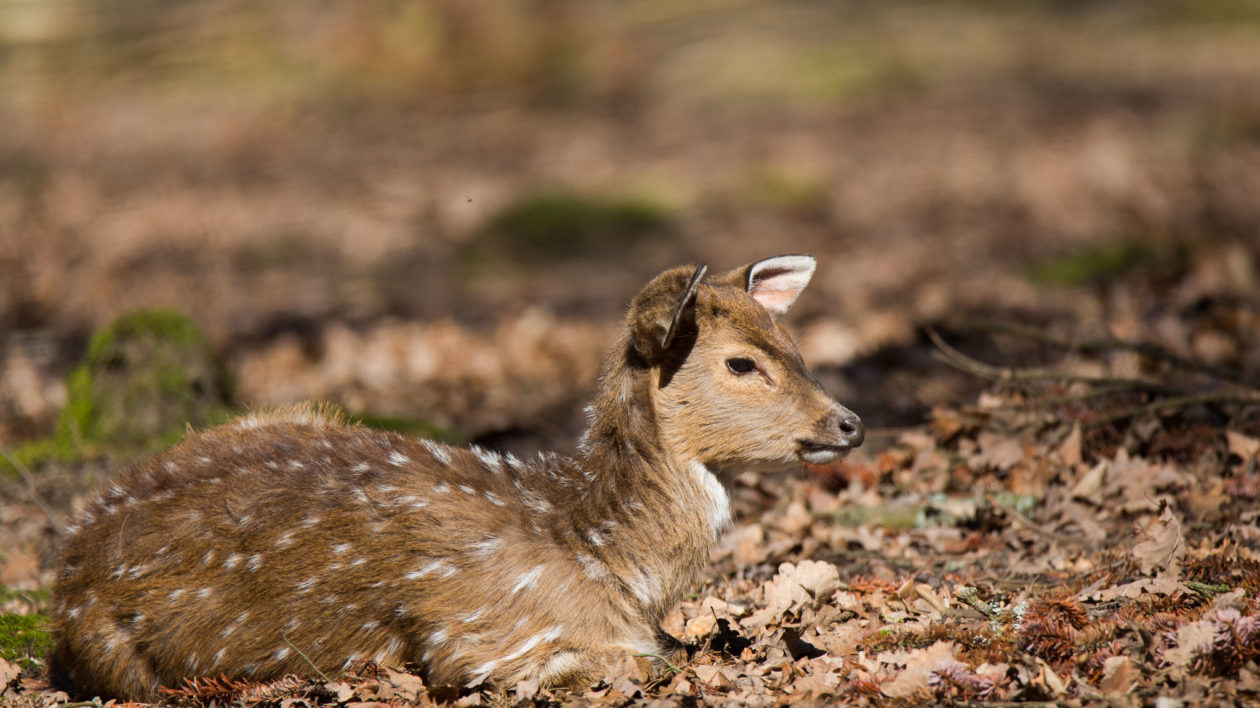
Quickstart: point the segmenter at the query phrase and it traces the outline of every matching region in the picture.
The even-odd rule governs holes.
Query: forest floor
[[[717,270],[785,251],[816,254],[820,271],[786,321],[823,385],[869,424],[867,443],[835,465],[740,475],[731,490],[735,518],[704,579],[663,625],[692,649],[687,663],[654,669],[626,660],[588,691],[553,691],[528,683],[460,696],[426,685],[417,667],[360,666],[347,675],[254,684],[212,678],[172,688],[168,701],[202,705],[464,704],[521,705],[1059,703],[1234,705],[1260,696],[1260,192],[1260,22],[1230,12],[1247,3],[1031,3],[1000,13],[970,2],[896,4],[720,2],[681,12],[647,1],[616,23],[577,2],[542,20],[510,3],[432,3],[418,20],[383,2],[314,15],[296,3],[246,4],[208,0],[149,14],[150,26],[121,23],[101,41],[18,42],[1,20],[0,165],[0,449],[13,459],[0,463],[0,703],[17,706],[88,705],[47,685],[42,662],[59,533],[100,487],[138,456],[233,414],[301,400],[330,400],[370,424],[508,451],[573,450],[601,358],[635,289],[664,266],[703,259]],[[410,28],[422,33],[439,18],[451,47],[414,57],[390,38]],[[470,22],[491,36],[459,34]]]

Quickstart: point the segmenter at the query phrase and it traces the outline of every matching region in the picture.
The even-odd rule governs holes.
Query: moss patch
[[[175,311],[147,310],[125,314],[93,335],[83,359],[67,376],[67,404],[60,414],[52,437],[26,443],[15,451],[16,459],[29,466],[50,460],[72,461],[103,453],[129,459],[166,446],[182,438],[189,424],[203,426],[221,422],[228,417],[228,384],[201,331],[191,319]],[[7,463],[0,463],[0,467],[11,469]]]
[[[526,196],[508,205],[489,219],[470,241],[465,263],[522,261],[530,263],[572,259],[589,259],[614,260],[621,258],[641,242],[665,239],[673,230],[674,218],[665,207],[644,199],[603,197],[564,191],[551,191]]]
[[[50,619],[42,615],[34,614],[27,615],[0,614],[0,657],[11,662],[19,662],[26,668],[33,668],[53,646],[54,641],[49,631]]]
[[[1150,247],[1131,241],[1114,241],[1069,252],[1034,263],[1028,268],[1028,276],[1035,284],[1056,285],[1073,287],[1098,283],[1120,275],[1139,265],[1148,264],[1156,259],[1156,254]]]
[[[347,415],[349,419],[368,427],[391,431],[411,436],[426,438],[453,444],[461,444],[465,442],[459,435],[452,431],[425,420],[414,419],[377,415],[367,412],[361,412]]]

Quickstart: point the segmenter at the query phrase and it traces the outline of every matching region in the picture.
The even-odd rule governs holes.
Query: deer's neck
[[[670,449],[663,440],[652,404],[653,372],[621,362],[607,369],[594,404],[589,410],[590,425],[583,439],[580,462],[589,481],[582,500],[582,510],[574,519],[580,561],[587,558],[606,567],[632,604],[645,614],[658,619],[690,588],[704,568],[712,545],[729,520],[729,496],[717,478],[699,461]]]

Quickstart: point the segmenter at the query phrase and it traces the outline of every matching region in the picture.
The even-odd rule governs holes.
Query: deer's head
[[[652,403],[663,444],[675,455],[719,468],[760,463],[788,463],[799,460],[817,464],[833,461],[863,442],[864,428],[858,417],[827,394],[806,367],[792,339],[776,319],[785,313],[808,283],[815,269],[814,258],[802,254],[768,258],[707,279],[705,265],[674,268],[653,279],[633,300],[629,317],[631,357],[653,377]]]

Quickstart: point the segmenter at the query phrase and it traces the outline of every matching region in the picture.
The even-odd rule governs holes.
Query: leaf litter
[[[624,656],[608,664],[602,680],[585,690],[550,689],[535,682],[461,690],[427,684],[422,667],[362,665],[329,680],[294,677],[263,683],[203,676],[168,690],[165,701],[186,705],[670,705],[781,704],[917,705],[934,702],[1026,702],[1148,704],[1164,697],[1189,703],[1227,705],[1260,699],[1260,421],[1252,387],[1169,352],[1175,342],[1136,348],[1112,338],[1076,346],[1040,342],[1061,355],[1053,367],[1026,368],[980,362],[938,334],[938,355],[946,363],[993,382],[969,400],[937,403],[925,425],[887,431],[843,461],[786,475],[743,473],[730,490],[737,521],[715,549],[707,579],[665,617],[662,628],[688,646],[687,660],[666,665],[656,657]],[[596,330],[583,330],[558,349],[537,333],[566,326],[531,315],[481,342],[446,325],[421,329],[392,326],[372,336],[396,338],[391,356],[405,362],[411,347],[459,353],[466,367],[431,366],[424,371],[455,373],[449,392],[474,379],[493,397],[521,377],[569,381]],[[72,698],[48,685],[38,662],[0,662],[0,703],[17,706],[65,706]],[[24,549],[44,528],[29,504],[4,507],[17,547],[2,569],[16,574],[36,556]],[[564,387],[558,382],[534,398],[499,402],[500,416],[564,406]],[[506,367],[492,356],[525,327],[539,350]],[[365,401],[390,385],[351,378],[312,388],[337,398],[338,386],[357,387]],[[446,423],[473,430],[502,424],[473,418],[474,402],[459,401]],[[37,588],[45,571],[30,568],[21,576]]]

